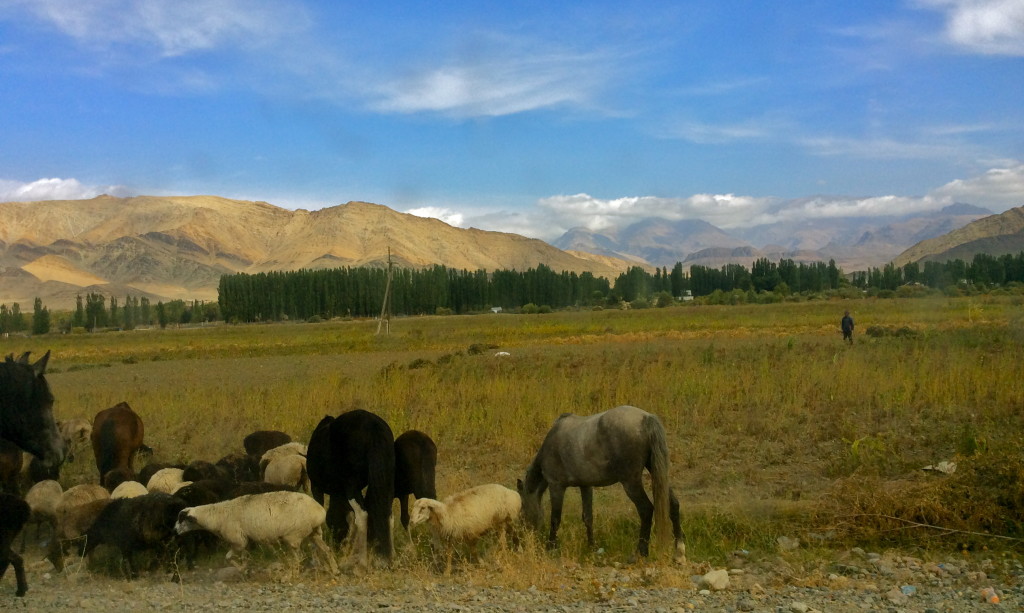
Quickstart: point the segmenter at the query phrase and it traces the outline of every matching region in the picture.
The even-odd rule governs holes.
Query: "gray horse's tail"
[[[654,529],[657,548],[662,551],[668,551],[671,546],[673,536],[670,519],[670,494],[669,475],[670,467],[667,441],[665,431],[659,419],[653,415],[647,415],[643,421],[644,431],[648,438],[650,446],[649,470],[651,475],[654,502]]]

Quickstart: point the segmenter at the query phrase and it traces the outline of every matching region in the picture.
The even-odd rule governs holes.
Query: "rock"
[[[747,612],[754,611],[757,605],[755,601],[749,598],[740,598],[737,602],[736,608],[740,611]]]
[[[776,540],[780,551],[791,551],[800,547],[800,539],[788,537],[783,535],[778,537]]]
[[[719,569],[710,571],[701,578],[701,585],[703,585],[717,591],[723,590],[727,588],[729,584],[729,574],[727,570],[723,569]]]
[[[807,613],[810,607],[805,603],[798,601],[794,601],[789,605],[789,610],[794,613]]]

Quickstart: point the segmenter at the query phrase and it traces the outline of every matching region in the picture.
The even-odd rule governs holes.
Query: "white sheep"
[[[308,490],[309,486],[305,456],[294,454],[296,455],[284,455],[273,458],[265,467],[264,476],[264,482],[291,487],[297,489]]]
[[[112,500],[122,498],[131,498],[141,496],[149,493],[148,489],[143,485],[136,481],[124,481],[115,488],[111,493],[110,497]]]
[[[266,468],[270,462],[276,458],[295,455],[305,457],[307,453],[307,446],[299,442],[290,442],[268,450],[261,456],[259,464],[261,475],[265,472]]]
[[[44,480],[33,485],[25,495],[25,500],[28,504],[31,512],[29,523],[36,523],[36,538],[39,538],[39,526],[44,523],[50,525],[51,534],[56,532],[56,509],[64,492],[61,486],[56,480]],[[22,535],[21,551],[24,553],[27,528],[23,528]]]
[[[174,530],[179,534],[201,529],[211,532],[227,542],[230,548],[227,559],[243,553],[250,542],[271,543],[282,541],[290,547],[298,560],[301,545],[307,540],[311,540],[335,575],[339,571],[332,553],[323,541],[322,533],[326,515],[324,508],[311,497],[298,492],[280,491],[245,496],[217,503],[185,508],[179,514]]]
[[[78,446],[89,442],[91,437],[92,429],[92,425],[90,421],[82,418],[71,418],[73,419],[63,420],[58,422],[58,428],[64,441],[68,446],[69,451]]]
[[[154,473],[146,485],[148,492],[160,492],[168,494],[172,494],[178,489],[191,482],[183,481],[182,477],[184,470],[179,468],[163,468]]]
[[[503,534],[509,530],[519,515],[521,507],[521,498],[517,492],[498,484],[488,484],[471,488],[447,497],[443,502],[428,498],[420,498],[414,503],[410,515],[410,525],[414,526],[429,520],[434,544],[437,549],[443,542],[452,543],[459,540],[470,547],[471,557],[475,557],[475,546],[478,539],[489,531],[500,530]]]

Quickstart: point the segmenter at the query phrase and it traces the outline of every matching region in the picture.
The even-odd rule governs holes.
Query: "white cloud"
[[[744,226],[744,221],[764,211],[778,199],[741,196],[730,194],[699,194],[683,198],[667,198],[646,196],[611,199],[599,199],[584,193],[572,195],[560,195],[541,199],[537,204],[538,208],[553,221],[551,225],[560,228],[562,232],[573,227],[584,227],[593,231],[605,231],[623,227],[647,217],[658,217],[670,220],[701,219],[719,227]]]
[[[464,218],[463,214],[448,208],[429,206],[424,207],[414,208],[403,211],[406,213],[420,217],[435,218],[457,227],[462,227]]]
[[[191,0],[187,2],[168,2],[161,0],[31,0],[20,4],[39,19],[48,23],[66,35],[88,46],[102,48],[114,45],[129,45],[153,48],[160,57],[175,57],[194,52],[210,50],[225,44],[252,45],[265,43],[285,32],[293,32],[306,26],[309,20],[302,7],[294,2],[273,2],[269,0]]]
[[[954,180],[932,191],[929,195],[946,203],[957,202],[964,202],[999,210],[1003,210],[1011,207],[1024,206],[1024,163],[1018,163],[1002,168],[994,168],[977,177]]]
[[[970,51],[982,54],[1024,56],[1024,3],[1020,0],[920,0],[921,4],[936,8],[944,12],[946,17],[945,34],[948,41],[955,45]]]
[[[598,53],[583,53],[557,49],[537,41],[518,40],[490,35],[482,37],[483,41],[473,45],[474,52],[413,70],[404,75],[384,75],[371,88],[371,107],[376,111],[401,113],[436,112],[459,116],[499,116],[565,105],[579,107],[589,105],[600,89],[614,78],[615,68],[610,58]]]
[[[93,198],[102,194],[123,197],[131,195],[130,190],[124,186],[98,186],[84,185],[74,178],[67,179],[55,178],[43,178],[30,183],[0,179],[0,201],[29,201],[52,200],[68,200]]]
[[[846,156],[870,159],[955,159],[961,156],[964,150],[963,145],[940,142],[907,142],[883,137],[869,138],[820,136],[799,138],[796,142],[817,156]]]

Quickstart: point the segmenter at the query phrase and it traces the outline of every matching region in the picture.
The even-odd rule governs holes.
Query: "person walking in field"
[[[853,341],[852,336],[854,328],[854,322],[849,311],[845,311],[843,318],[841,320],[841,328],[843,336],[843,340],[848,341],[852,345]]]

